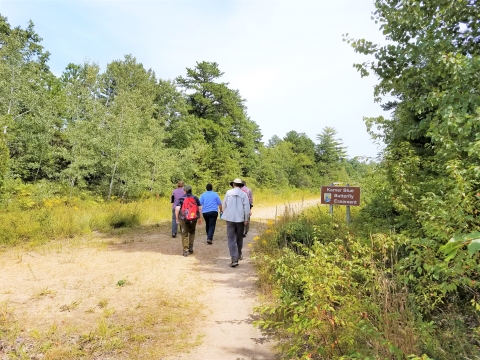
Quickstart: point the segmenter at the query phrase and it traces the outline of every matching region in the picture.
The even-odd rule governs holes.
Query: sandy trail
[[[225,236],[217,238],[213,245],[212,253],[216,254],[208,262],[199,257],[199,263],[195,264],[196,271],[200,270],[203,278],[212,283],[212,288],[204,295],[202,300],[207,307],[208,314],[203,322],[199,325],[205,330],[205,336],[203,344],[193,349],[191,353],[169,358],[174,359],[203,360],[207,359],[242,360],[271,360],[276,359],[273,342],[263,335],[259,329],[253,326],[252,321],[253,308],[257,303],[257,295],[256,276],[252,260],[250,260],[250,247],[246,245],[253,242],[253,237],[257,235],[262,221],[267,220],[273,220],[278,216],[282,216],[286,209],[297,212],[306,207],[318,204],[320,200],[309,200],[274,206],[254,208],[252,212],[252,223],[250,231],[244,241],[244,259],[236,269],[228,266],[230,260]],[[197,238],[200,242],[201,250],[204,249],[201,232]]]
[[[256,276],[248,245],[260,230],[264,221],[283,214],[286,205],[276,206],[254,208],[251,229],[244,242],[244,259],[237,268],[231,268],[226,238],[225,223],[219,220],[212,245],[207,245],[204,224],[198,226],[193,254],[186,258],[182,256],[181,238],[171,239],[166,226],[146,231],[137,231],[131,234],[111,239],[111,246],[95,248],[91,246],[91,241],[71,245],[67,242],[52,242],[40,249],[26,251],[15,249],[5,251],[0,257],[0,304],[8,304],[15,312],[15,316],[30,328],[48,328],[52,323],[70,324],[87,329],[99,319],[103,310],[98,307],[103,301],[118,314],[135,315],[138,308],[154,308],[158,303],[158,294],[168,293],[177,298],[200,302],[203,306],[197,310],[201,316],[192,318],[192,326],[189,332],[188,346],[181,349],[177,354],[155,358],[165,360],[181,359],[196,360],[216,359],[225,360],[275,360],[274,346],[252,323],[253,308],[257,303]],[[297,211],[304,207],[316,205],[319,200],[291,203],[288,207]],[[116,284],[121,280],[128,281],[128,286],[120,288]],[[174,353],[173,347],[165,353]]]

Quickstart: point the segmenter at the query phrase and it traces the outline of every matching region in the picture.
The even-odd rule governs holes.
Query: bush
[[[280,348],[285,359],[341,359],[378,358],[403,359],[408,355],[417,352],[417,339],[414,330],[414,317],[407,307],[408,295],[406,289],[396,285],[385,272],[375,267],[370,258],[371,249],[349,238],[349,249],[345,248],[343,240],[338,239],[325,244],[315,241],[311,249],[299,244],[306,256],[300,255],[287,248],[282,249],[280,257],[256,255],[263,272],[268,272],[276,301],[256,308],[259,318],[256,325],[275,334],[280,341]]]
[[[132,227],[140,225],[140,214],[136,213],[115,213],[108,216],[108,222],[109,226],[115,229],[120,228],[128,227]]]

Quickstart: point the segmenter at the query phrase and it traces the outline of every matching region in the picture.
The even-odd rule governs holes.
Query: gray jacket
[[[250,205],[248,197],[240,188],[234,187],[236,188],[231,189],[226,192],[222,207],[223,211],[222,219],[226,221],[233,222],[243,222],[248,221],[249,216],[250,212]]]

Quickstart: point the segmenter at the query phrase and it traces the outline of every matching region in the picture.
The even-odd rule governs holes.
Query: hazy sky
[[[350,156],[376,156],[377,150],[366,131],[362,117],[380,116],[383,112],[373,100],[373,87],[378,79],[371,77],[362,79],[352,65],[368,59],[354,53],[352,48],[342,40],[342,34],[347,33],[353,37],[382,42],[383,38],[376,24],[370,18],[374,9],[373,0],[139,0],[132,1],[22,0],[0,0],[0,12],[12,26],[26,27],[31,19],[46,51],[51,53],[49,65],[56,75],[60,75],[68,63],[82,63],[86,60],[97,62],[104,71],[109,62],[123,58],[130,53],[147,69],[154,69],[157,78],[168,79],[186,75],[186,67],[192,68],[200,61],[217,62],[221,71],[225,73],[221,80],[230,83],[230,87],[239,90],[242,97],[246,99],[249,117],[260,126],[265,143],[274,135],[282,137],[290,130],[306,133],[314,142],[325,126],[335,127]]]

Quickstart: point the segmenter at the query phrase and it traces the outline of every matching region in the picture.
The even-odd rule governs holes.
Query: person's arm
[[[194,196],[194,198],[198,207],[198,211],[197,216],[198,222],[200,225],[201,221],[202,207],[202,205],[198,197],[196,196]]]
[[[223,211],[224,213],[227,208],[228,195],[225,195],[222,205],[222,206]]]
[[[221,215],[223,211],[222,204],[220,197],[217,194],[216,202],[217,200],[217,205],[220,213]]]
[[[179,222],[179,217],[180,207],[178,204],[175,209],[176,221],[178,224]]]
[[[244,216],[244,222],[245,226],[248,222],[248,220],[250,213],[250,202],[246,193],[245,196],[242,200],[243,200]]]

